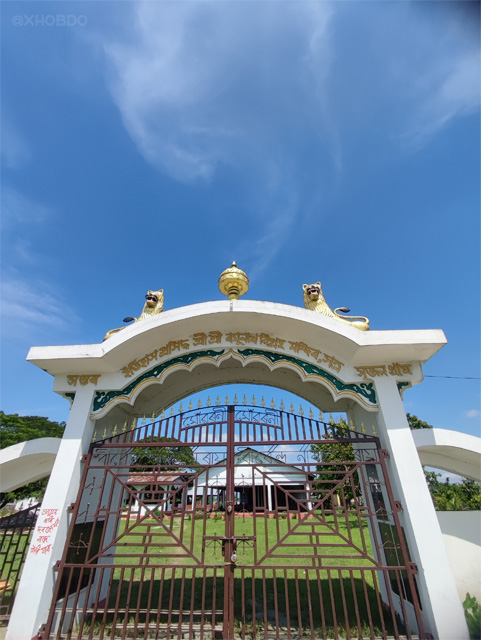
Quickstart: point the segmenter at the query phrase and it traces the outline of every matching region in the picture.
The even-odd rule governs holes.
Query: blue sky
[[[249,298],[302,306],[302,283],[321,280],[330,306],[349,306],[353,313],[370,317],[372,330],[443,328],[450,343],[425,366],[425,376],[479,377],[480,255],[480,119],[479,8],[472,2],[231,2],[199,0],[195,2],[2,2],[2,410],[66,420],[69,405],[51,392],[52,378],[24,360],[31,345],[95,343],[127,315],[139,315],[146,289],[165,289],[165,309],[219,298],[217,276],[234,259],[250,276]],[[479,434],[480,385],[478,380],[427,377],[423,384],[405,393],[406,410],[439,427]]]

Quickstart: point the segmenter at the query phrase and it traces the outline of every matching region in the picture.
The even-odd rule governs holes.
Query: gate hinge
[[[417,564],[413,562],[409,562],[408,565],[409,569],[414,573],[416,574],[418,573],[418,569]]]
[[[87,462],[89,456],[87,455],[89,454],[86,454],[81,457],[81,462],[83,462],[83,463]]]
[[[75,508],[75,503],[71,503],[67,508],[67,512],[69,513],[73,513],[73,512]]]
[[[400,501],[394,501],[394,506],[395,510],[399,512],[403,510],[403,509],[402,505]]]
[[[380,452],[381,456],[384,458],[389,458],[390,456],[389,452],[385,449],[381,449]]]
[[[53,570],[55,571],[59,571],[61,567],[61,561],[57,561],[53,566]]]

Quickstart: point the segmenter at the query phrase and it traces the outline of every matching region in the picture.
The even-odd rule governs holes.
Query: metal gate
[[[0,518],[0,623],[8,623],[14,602],[30,541],[40,510],[40,503],[7,516]]]
[[[410,561],[398,515],[401,506],[394,500],[386,472],[385,456],[377,437],[344,425],[336,425],[282,411],[252,406],[218,406],[164,418],[93,443],[87,456],[77,502],[71,506],[72,517],[64,554],[55,567],[58,573],[52,607],[38,638],[192,638],[209,639],[272,638],[425,638],[414,574],[417,570]]]

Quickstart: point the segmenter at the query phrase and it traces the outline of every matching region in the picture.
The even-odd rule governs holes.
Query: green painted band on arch
[[[313,364],[304,361],[285,354],[248,348],[250,349],[240,349],[239,353],[246,357],[254,355],[260,355],[266,358],[273,363],[285,361],[295,364],[300,367],[308,375],[315,375],[323,378],[329,381],[336,389],[339,392],[349,391],[361,396],[371,404],[375,405],[377,403],[375,390],[372,383],[345,383],[340,380],[330,373]]]
[[[198,358],[207,357],[216,358],[225,353],[225,350],[217,351],[209,350],[204,351],[189,353],[176,357],[156,366],[150,370],[142,374],[121,390],[113,391],[97,391],[93,404],[93,413],[97,412],[104,408],[110,401],[120,396],[129,396],[142,381],[160,377],[165,370],[172,366],[179,364],[189,365]]]
[[[372,405],[377,404],[376,395],[373,383],[344,383],[332,374],[315,365],[285,354],[256,349],[238,349],[239,354],[246,358],[253,356],[263,356],[272,363],[286,362],[294,364],[301,368],[306,374],[318,376],[330,382],[339,393],[346,392],[351,392],[361,397]],[[176,357],[158,365],[145,372],[122,389],[109,391],[97,391],[93,403],[93,413],[100,411],[109,403],[117,397],[125,396],[129,397],[140,383],[146,380],[158,378],[169,368],[178,364],[191,365],[196,359],[208,357],[216,359],[225,354],[227,350],[207,350],[189,353]]]

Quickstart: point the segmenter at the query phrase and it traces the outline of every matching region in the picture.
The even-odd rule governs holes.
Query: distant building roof
[[[159,473],[129,473],[126,484],[130,485],[145,484],[172,484],[178,481],[182,481],[183,477],[182,475],[165,472],[161,472]]]

